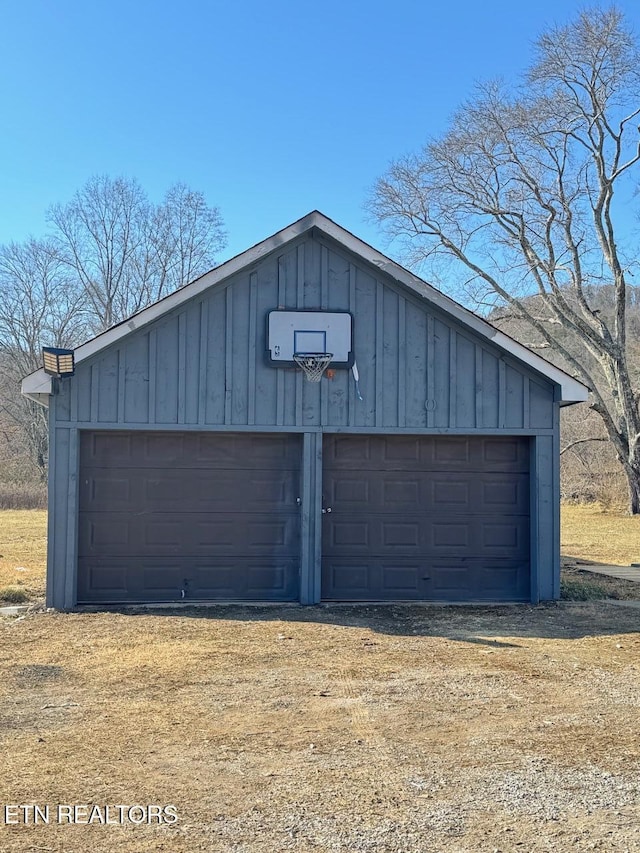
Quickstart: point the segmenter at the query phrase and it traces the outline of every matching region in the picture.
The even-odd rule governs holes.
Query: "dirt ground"
[[[368,853],[481,853],[485,851],[640,851],[640,610],[636,607],[592,602],[494,608],[382,607],[245,608],[227,607],[146,613],[40,613],[0,621],[0,792],[5,804],[69,805],[175,805],[177,824],[34,824],[3,825],[0,810],[0,851],[50,851],[70,853],[136,853],[364,851]]]

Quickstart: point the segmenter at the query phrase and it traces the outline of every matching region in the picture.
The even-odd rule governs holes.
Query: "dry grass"
[[[36,614],[19,621],[0,620],[0,789],[5,803],[70,804],[176,804],[178,826],[0,826],[2,853],[42,850],[102,853],[195,853],[254,853],[331,851],[460,853],[482,851],[640,850],[640,811],[638,794],[640,702],[638,611],[599,603],[528,608],[233,608],[148,614]]]
[[[561,515],[561,532],[562,552],[564,556],[607,564],[626,565],[640,561],[640,516],[630,517],[622,514],[606,511],[596,504],[581,505],[563,504]]]
[[[46,512],[41,510],[2,510],[0,514],[0,601],[4,598],[2,591],[6,589],[23,589],[31,600],[44,599],[45,587],[46,549]]]
[[[640,583],[634,581],[621,579],[600,575],[572,567],[563,567],[561,571],[561,598],[565,600],[580,601],[587,601],[607,599],[620,600],[632,600],[637,601],[640,597]]]

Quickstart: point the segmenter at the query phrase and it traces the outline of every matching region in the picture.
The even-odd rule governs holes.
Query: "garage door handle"
[[[332,508],[330,507],[325,507],[327,508],[322,508],[322,514],[327,514],[332,512]]]

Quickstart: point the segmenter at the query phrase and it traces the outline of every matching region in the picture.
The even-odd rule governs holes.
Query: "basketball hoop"
[[[319,382],[325,370],[331,361],[334,353],[314,353],[307,352],[303,353],[293,353],[294,362],[304,371],[306,380],[312,382]]]

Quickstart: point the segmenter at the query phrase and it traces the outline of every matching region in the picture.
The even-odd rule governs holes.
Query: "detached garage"
[[[49,407],[50,441],[48,605],[62,609],[84,604],[210,601],[540,601],[559,595],[559,406],[587,399],[587,388],[408,272],[319,213],[315,212],[75,350],[75,375],[59,379],[40,370],[23,380],[23,393]]]

